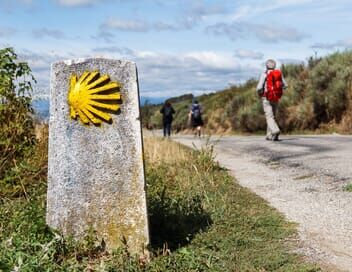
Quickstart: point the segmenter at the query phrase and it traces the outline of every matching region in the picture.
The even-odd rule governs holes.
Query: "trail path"
[[[297,222],[300,240],[300,251],[313,260],[323,264],[330,271],[352,271],[352,192],[343,191],[343,186],[352,182],[352,136],[331,136],[286,136],[279,142],[269,142],[258,136],[241,136],[217,137],[210,140],[215,146],[216,159],[224,166],[229,169],[241,185],[247,187],[265,199],[292,221]],[[186,145],[200,147],[206,143],[205,139],[200,140],[191,136],[174,136],[172,139]]]

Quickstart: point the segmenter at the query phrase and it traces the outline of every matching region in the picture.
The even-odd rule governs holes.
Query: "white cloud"
[[[130,49],[125,47],[111,46],[106,46],[104,47],[97,47],[92,49],[93,52],[104,53],[110,52],[113,53],[119,53],[123,55],[131,55],[133,54],[133,50]]]
[[[352,38],[348,38],[350,39],[345,39],[338,42],[337,43],[338,46],[347,48],[351,48],[352,46]]]
[[[237,51],[236,49],[234,56],[241,59],[259,59],[259,60],[263,58],[264,56],[264,54],[263,53],[250,50],[244,49],[238,49]]]
[[[215,52],[209,51],[203,51],[199,52],[193,52],[185,54],[185,58],[195,61],[201,64],[202,66],[217,69],[234,69],[235,65],[233,59],[228,57],[226,54],[220,54]]]
[[[284,41],[293,42],[298,42],[309,36],[306,33],[302,33],[295,29],[290,27],[281,26],[279,27],[271,25],[258,24],[243,22],[233,22],[229,24],[225,23],[219,23],[211,25],[206,28],[206,32],[216,35],[220,35],[227,36],[229,39],[234,40],[242,39],[246,38],[255,37],[263,42],[280,42]]]
[[[193,3],[187,5],[187,13],[186,11],[187,16],[191,18],[195,21],[199,21],[207,18],[208,17],[218,15],[222,15],[228,13],[228,11],[225,7],[225,6],[218,3],[217,4],[213,4],[211,5],[201,1],[193,1]]]
[[[114,18],[110,18],[104,23],[103,28],[105,27],[111,29],[123,31],[141,32],[145,32],[149,30],[149,24],[143,21],[133,20],[123,20]]]
[[[114,40],[115,35],[103,27],[101,26],[98,31],[97,35],[93,35],[90,37],[94,40],[98,40],[99,41],[101,40],[105,42],[110,44],[113,43],[113,38]]]
[[[316,49],[324,49],[328,50],[333,49],[337,46],[336,43],[316,43],[312,45],[311,48]]]
[[[107,29],[111,30],[115,30],[129,32],[146,32],[154,30],[155,31],[177,31],[183,29],[188,28],[187,26],[180,24],[168,23],[159,21],[150,23],[150,22],[139,20],[125,20],[114,18],[109,18],[105,23],[100,26],[100,31],[106,31]]]
[[[315,44],[310,47],[314,49],[319,49],[330,50],[335,49],[340,47],[343,48],[352,48],[352,38],[347,39],[341,40],[340,40],[336,42],[332,43],[315,43]]]
[[[176,31],[181,29],[182,27],[178,25],[174,24],[164,23],[166,22],[155,22],[152,26],[152,28],[158,31],[159,31],[175,30]]]
[[[45,27],[37,29],[34,29],[32,32],[32,33],[35,38],[39,38],[50,37],[56,39],[67,39],[66,35],[61,31],[56,29],[49,29]]]
[[[259,4],[257,0],[256,1],[252,1],[253,3],[247,1],[246,5],[241,5],[236,8],[236,10],[228,17],[232,20],[241,20],[249,18],[256,18],[260,15],[262,15],[265,13],[272,12],[277,10],[294,6],[304,5],[313,2],[314,0],[273,0],[269,2],[267,1],[263,1]]]
[[[17,32],[16,29],[15,29],[11,27],[1,27],[0,25],[0,37],[8,37],[13,35]]]
[[[301,59],[289,58],[285,58],[281,59],[281,58],[277,60],[277,66],[279,67],[283,64],[302,64],[306,63],[306,61]]]
[[[250,78],[257,76],[261,69],[259,65],[248,63],[240,63],[233,58],[230,54],[208,51],[190,52],[182,54],[164,54],[151,51],[136,51],[124,49],[113,48],[114,52],[111,52],[110,48],[105,48],[106,52],[100,52],[107,57],[116,57],[115,53],[116,51],[120,58],[129,59],[135,61],[138,67],[139,72],[141,92],[142,96],[157,97],[166,97],[175,96],[186,93],[203,94],[201,93],[224,89],[235,82],[240,83]]]

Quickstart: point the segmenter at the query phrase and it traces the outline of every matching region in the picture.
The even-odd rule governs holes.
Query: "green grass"
[[[41,155],[42,166],[40,171],[37,163],[34,168],[26,167],[32,172],[32,183],[26,181],[27,174],[22,176],[26,194],[11,195],[3,193],[0,202],[0,271],[11,271],[17,268],[21,271],[240,271],[320,271],[318,267],[303,260],[301,256],[291,253],[295,245],[289,241],[296,236],[294,225],[285,221],[282,215],[268,205],[265,201],[248,190],[243,188],[224,170],[214,163],[211,148],[197,151],[191,151],[166,140],[146,140],[146,164],[147,192],[151,237],[151,260],[147,265],[136,257],[129,255],[126,248],[119,249],[112,253],[105,252],[92,230],[83,241],[75,242],[64,237],[45,226],[45,204],[46,200],[45,159]],[[172,155],[166,148],[172,148]],[[156,159],[153,154],[162,155]]]
[[[343,187],[344,191],[351,192],[352,192],[352,183],[350,184],[349,184]]]

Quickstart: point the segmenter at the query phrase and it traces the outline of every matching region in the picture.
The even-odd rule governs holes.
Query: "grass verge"
[[[105,252],[92,230],[84,240],[77,242],[65,238],[48,228],[45,223],[46,182],[45,176],[46,168],[46,144],[39,145],[34,156],[6,182],[14,178],[16,187],[13,193],[6,185],[5,190],[1,190],[0,213],[0,271],[242,271],[321,271],[316,266],[305,262],[300,256],[292,253],[289,241],[295,234],[295,227],[284,220],[282,216],[259,197],[238,185],[230,176],[213,161],[211,148],[196,151],[192,151],[172,142],[154,138],[146,138],[145,143],[147,194],[151,235],[151,261],[146,264],[135,256],[131,256],[126,248],[121,248],[112,253]]]

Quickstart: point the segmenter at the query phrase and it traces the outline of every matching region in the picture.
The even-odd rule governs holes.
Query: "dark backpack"
[[[200,106],[198,105],[193,105],[193,109],[192,110],[193,114],[193,118],[195,119],[199,119],[201,117]]]
[[[167,119],[168,118],[172,117],[172,112],[173,114],[172,109],[172,107],[170,106],[166,106],[164,109],[164,115]]]
[[[278,102],[280,99],[283,93],[283,84],[282,75],[280,70],[271,70],[267,71],[267,79],[266,77],[267,89],[265,95],[265,96],[269,101]]]

